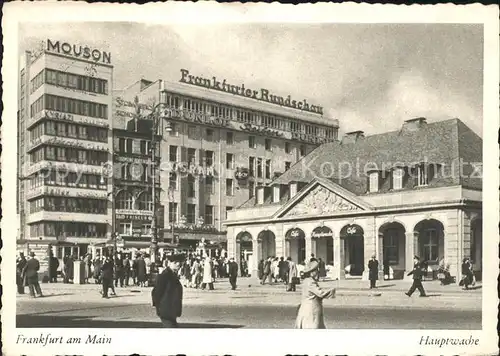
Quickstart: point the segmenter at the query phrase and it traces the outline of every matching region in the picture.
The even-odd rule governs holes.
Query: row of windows
[[[30,131],[31,140],[34,140],[43,135],[47,135],[74,138],[85,140],[100,142],[107,142],[108,138],[108,130],[103,128],[74,124],[52,121],[46,121],[36,125]]]
[[[45,83],[78,90],[100,94],[108,94],[108,81],[101,79],[88,76],[79,75],[50,69],[44,69],[31,80],[31,93],[32,93]]]
[[[44,197],[30,202],[30,212],[33,213],[40,211],[46,211],[69,212],[77,213],[100,214],[107,214],[107,201],[94,199],[67,197]]]
[[[126,191],[122,191],[117,194],[116,199],[116,208],[119,209],[136,210],[134,209],[153,211],[153,206],[152,195],[146,192],[142,193],[137,199],[134,199],[131,193]]]
[[[124,180],[130,180],[140,182],[152,183],[152,171],[153,167],[148,164],[143,164],[135,163],[131,164],[127,163],[120,163],[120,178]],[[157,179],[159,179],[159,172],[157,172]]]
[[[131,236],[133,233],[133,227],[132,223],[120,223],[118,227],[118,233],[122,235],[126,235]],[[141,227],[141,235],[150,235],[151,233],[151,224],[142,224]]]
[[[271,179],[271,169],[272,165],[271,160],[267,159],[263,159],[259,157],[249,157],[249,164],[248,162],[249,172],[250,176],[261,178]]]
[[[93,165],[100,165],[108,160],[108,156],[107,152],[62,147],[50,146],[44,146],[37,149],[30,154],[30,159],[31,163],[36,163],[45,160],[65,162],[70,162]]]
[[[150,155],[151,153],[151,140],[135,140],[131,138],[118,138],[118,152],[123,153],[133,154]],[[156,152],[159,152],[160,145],[157,142],[156,148]]]
[[[385,179],[389,179],[390,189],[394,190],[398,190],[403,189],[406,183],[408,176],[406,169],[401,167],[393,169],[391,173],[388,178],[381,177],[381,172],[370,172],[368,180],[368,192],[378,192],[383,184]],[[414,186],[427,186],[429,182],[433,175],[433,166],[417,165],[414,169]]]
[[[101,238],[106,236],[107,228],[107,224],[101,224],[83,223],[73,222],[69,223],[65,222],[45,222],[30,225],[31,237],[51,236],[56,237],[86,237]]]
[[[107,105],[103,104],[80,100],[64,97],[46,94],[44,94],[31,105],[31,117],[35,116],[36,114],[45,109],[48,110],[53,110],[61,112],[92,117],[106,119],[108,118],[108,109]]]
[[[322,125],[306,124],[295,120],[277,116],[271,114],[255,112],[246,110],[233,108],[226,106],[205,101],[190,99],[182,99],[176,95],[166,94],[165,101],[169,106],[202,112],[215,116],[220,116],[227,117],[234,119],[243,123],[247,123],[285,131],[289,131],[324,137],[331,139],[337,139],[337,129]]]
[[[99,175],[87,174],[78,174],[74,172],[61,172],[51,171],[49,172],[37,172],[30,180],[30,184],[31,188],[36,188],[42,186],[61,186],[96,189],[107,190],[107,179]]]
[[[215,216],[214,218],[215,210],[215,206],[211,205],[205,205],[204,216],[204,224],[209,225],[215,225]],[[169,217],[169,223],[178,223],[178,203],[174,202],[169,202],[169,212],[168,210]],[[196,220],[196,204],[187,204],[187,208],[186,221],[189,224],[194,224]],[[226,206],[226,214],[225,218],[227,219],[227,212],[233,209],[231,206]]]

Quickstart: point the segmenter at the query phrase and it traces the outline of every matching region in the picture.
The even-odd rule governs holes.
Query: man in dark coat
[[[24,274],[25,268],[27,261],[25,257],[23,252],[20,252],[20,256],[17,261],[16,264],[16,279],[17,289],[19,294],[24,294],[25,275]]]
[[[414,256],[414,263],[413,270],[407,274],[409,275],[407,276],[413,275],[413,283],[411,287],[408,292],[404,293],[408,296],[411,296],[416,289],[418,289],[420,293],[420,297],[426,297],[426,294],[421,282],[423,274],[423,267],[420,262],[418,256]]]
[[[463,285],[465,290],[469,289],[469,285],[473,283],[473,275],[470,260],[469,258],[464,258],[461,266],[462,278],[458,285],[462,286]]]
[[[146,283],[147,271],[146,267],[146,263],[141,254],[137,260],[137,282],[139,286],[144,287]]]
[[[104,298],[108,298],[108,292],[110,287],[113,287],[113,262],[112,262],[110,257],[108,256],[105,260],[101,267],[102,291],[102,297]]]
[[[131,265],[129,257],[129,255],[126,255],[124,260],[123,263],[123,272],[124,282],[125,286],[129,286],[129,282],[130,276]]]
[[[49,283],[57,283],[57,271],[59,266],[59,262],[58,258],[54,256],[52,252],[50,252],[49,263]]]
[[[370,289],[376,288],[376,282],[378,279],[379,262],[377,260],[375,255],[372,255],[371,258],[368,263],[369,277],[370,285]]]
[[[238,272],[238,265],[235,261],[233,257],[231,257],[228,264],[229,276],[229,281],[231,285],[231,289],[234,290],[236,289],[236,285]]]
[[[43,297],[41,289],[39,284],[38,277],[38,273],[40,266],[39,261],[35,257],[34,251],[30,253],[31,258],[27,262],[24,268],[27,281],[31,297],[35,297],[35,290],[39,297]]]
[[[283,257],[280,257],[280,259],[278,263],[278,271],[280,281],[281,281],[286,283],[285,280],[286,269],[287,263],[285,262]]]
[[[269,257],[264,263],[263,274],[261,282],[262,285],[265,284],[266,279],[271,275],[271,258]]]
[[[326,263],[321,259],[323,258],[319,258],[318,261],[318,277],[323,279],[326,278],[327,274],[326,269]]]
[[[259,280],[261,280],[263,276],[264,265],[264,261],[262,258],[258,264],[258,276]]]
[[[152,292],[152,305],[156,308],[157,314],[160,318],[164,328],[174,328],[178,327],[177,318],[182,315],[182,308],[183,288],[178,278],[179,263],[172,261],[165,261],[165,268],[158,277]]]

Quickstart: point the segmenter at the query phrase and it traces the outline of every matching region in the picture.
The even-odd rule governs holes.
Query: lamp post
[[[161,118],[160,113],[158,109],[165,106],[165,103],[159,103],[152,108],[151,112],[148,116],[152,121],[152,130],[150,152],[151,150],[151,160],[152,182],[152,203],[153,213],[151,223],[151,259],[154,264],[157,258],[158,245],[157,212],[156,181],[156,175],[157,171],[156,162],[156,147]],[[165,131],[170,132],[172,129],[169,123],[166,124]]]
[[[107,192],[107,199],[111,199],[111,203],[112,207],[111,208],[112,212],[111,227],[111,237],[113,240],[113,255],[116,255],[117,251],[117,235],[115,229],[116,229],[115,224],[116,226],[116,216],[115,218],[116,212],[116,193],[115,186],[113,178],[113,172],[111,172],[111,176],[108,171],[108,177],[110,177],[111,181],[111,192]],[[100,181],[101,185],[105,184],[104,176],[106,172],[105,172],[103,168],[103,173],[102,173]]]

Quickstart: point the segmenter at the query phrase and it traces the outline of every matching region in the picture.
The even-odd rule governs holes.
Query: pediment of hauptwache
[[[364,201],[359,197],[340,186],[332,182],[327,182],[313,181],[293,198],[284,205],[275,215],[276,218],[284,218],[308,216],[316,216],[341,214],[345,214],[350,212],[371,210],[372,206]]]

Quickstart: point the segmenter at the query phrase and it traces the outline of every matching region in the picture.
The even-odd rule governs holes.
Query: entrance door
[[[344,239],[345,246],[346,260],[345,258],[346,266],[351,264],[350,275],[355,276],[361,276],[364,269],[364,250],[363,235],[355,235]]]

